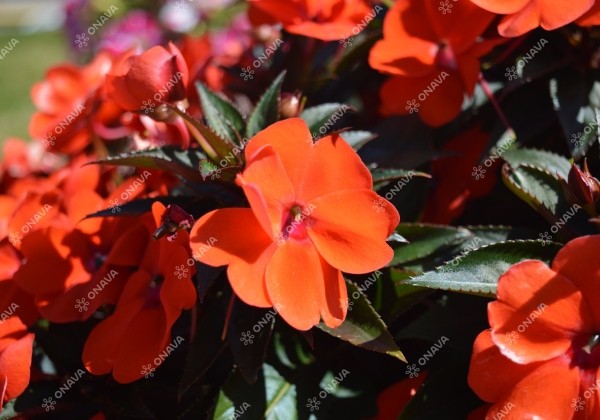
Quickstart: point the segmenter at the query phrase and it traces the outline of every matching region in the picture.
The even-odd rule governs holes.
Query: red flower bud
[[[281,99],[279,107],[282,118],[289,118],[298,117],[302,111],[303,105],[300,93],[284,93],[281,95]]]
[[[194,222],[193,216],[186,212],[180,207],[178,205],[170,204],[167,207],[162,217],[160,226],[156,230],[153,235],[153,239],[158,239],[166,235],[168,240],[171,241],[175,239],[179,230],[189,230]]]
[[[147,114],[154,113],[155,109],[162,103],[170,103],[186,99],[186,89],[189,77],[188,67],[180,51],[170,42],[167,49],[161,46],[156,46],[139,55],[129,57],[117,71],[117,74],[107,74],[106,83],[108,95],[123,108],[130,111],[142,111]]]
[[[600,197],[600,181],[591,175],[587,166],[587,162],[584,161],[584,171],[581,171],[574,163],[568,175],[568,190],[574,201],[583,205],[594,205]]]

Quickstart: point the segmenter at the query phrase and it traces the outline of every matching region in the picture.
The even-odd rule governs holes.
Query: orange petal
[[[494,402],[500,400],[524,378],[544,362],[540,362],[523,365],[515,363],[503,355],[495,344],[493,343],[490,330],[485,330],[479,334],[474,343],[468,376],[468,384],[481,399],[487,402]]]
[[[516,13],[525,7],[529,3],[534,1],[528,0],[471,0],[471,2],[480,7],[491,12],[499,14],[511,14]]]
[[[295,200],[294,188],[279,157],[271,145],[265,145],[256,151],[241,175],[237,177],[236,182],[243,188],[252,208],[269,236],[280,231],[283,217],[284,207],[293,205]],[[268,216],[268,221],[259,215],[263,215],[265,210]]]
[[[6,388],[3,397],[7,400],[13,399],[23,393],[29,384],[30,376],[30,370],[33,348],[34,334],[26,334],[25,336],[15,341],[0,353],[0,371],[7,376]]]
[[[399,214],[393,205],[372,191],[366,190],[355,190],[353,191],[341,191],[323,196],[313,201],[314,208],[311,213],[308,234],[323,258],[334,267],[344,272],[356,274],[371,272],[387,264],[393,258],[393,250],[386,244],[386,239],[393,231],[399,222]]]
[[[597,251],[600,246],[600,235],[589,235],[580,237],[573,240],[568,243],[558,252],[553,261],[552,265],[552,269],[569,280],[580,290],[587,305],[593,315],[595,330],[600,330],[600,261],[597,257]]]
[[[319,303],[321,316],[326,325],[331,328],[335,328],[342,324],[346,316],[348,307],[348,298],[346,284],[341,272],[334,268],[321,258],[320,259],[322,272],[323,274],[323,281],[317,283],[319,298]]]
[[[408,115],[412,109],[427,124],[435,127],[443,125],[451,121],[460,114],[465,92],[465,87],[459,74],[450,70],[440,69],[439,72],[420,77],[394,77],[385,82],[382,86],[380,92],[382,103],[382,112],[386,115],[396,114],[401,115]]]
[[[314,198],[327,193],[347,189],[372,189],[372,178],[367,168],[353,149],[338,135],[326,136],[313,145],[312,136],[305,122],[299,118],[290,118],[276,123],[268,127],[254,136],[247,145],[245,154],[247,161],[251,162],[258,151],[265,145],[271,145],[279,157],[295,190],[297,201],[306,202]]]
[[[578,368],[570,368],[567,359],[559,357],[547,362],[542,363],[513,387],[506,390],[506,394],[491,407],[486,418],[491,419],[498,418],[509,413],[506,418],[523,419],[571,419],[575,411],[571,405],[578,396],[579,390],[580,372]],[[507,371],[498,371],[498,376],[505,375]],[[549,386],[549,384],[560,384],[560,386]],[[498,380],[496,376],[492,381]]]
[[[512,266],[499,278],[497,294],[498,300],[490,303],[488,307],[488,316],[492,332],[492,338],[503,354],[515,362],[520,364],[551,359],[565,353],[571,346],[573,337],[584,331],[593,331],[593,323],[591,314],[580,292],[569,280],[553,271],[541,261],[527,260]]]
[[[266,284],[269,296],[274,305],[278,308],[278,312],[287,323],[299,330],[308,330],[318,323],[320,319],[320,311],[318,283],[323,283],[324,279],[319,256],[313,245],[308,241],[288,240],[275,251],[266,269]]]
[[[268,296],[265,284],[265,276],[266,266],[276,246],[270,238],[261,227],[251,209],[219,209],[204,215],[193,226],[190,237],[190,245],[194,258],[206,264],[213,266],[229,265],[227,272],[229,280],[234,291],[247,304],[260,307],[268,307],[273,306]]]
[[[115,355],[113,370],[113,377],[119,383],[129,383],[143,377],[142,368],[150,363],[155,370],[161,364],[153,362],[170,342],[170,330],[172,325],[167,324],[164,311],[160,306],[153,308],[144,308],[137,313],[128,321],[126,334],[122,337]]]

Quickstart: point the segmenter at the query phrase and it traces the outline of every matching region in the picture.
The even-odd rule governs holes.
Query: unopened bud
[[[281,95],[281,99],[279,107],[280,113],[282,118],[291,118],[299,116],[302,111],[303,106],[300,93],[284,93]]]

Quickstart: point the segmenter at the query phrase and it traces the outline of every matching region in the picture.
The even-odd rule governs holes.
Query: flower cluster
[[[0,408],[8,417],[31,418],[45,410],[66,418],[176,418],[301,417],[330,412],[342,418],[499,418],[600,418],[600,311],[598,247],[600,243],[600,188],[597,143],[600,3],[590,0],[274,0],[148,1],[133,8],[124,1],[101,10],[80,0],[65,1],[65,22],[78,63],[55,64],[29,89],[35,111],[29,120],[29,140],[5,139],[0,169]],[[13,60],[12,49],[27,47],[14,37],[0,52],[0,60]]]

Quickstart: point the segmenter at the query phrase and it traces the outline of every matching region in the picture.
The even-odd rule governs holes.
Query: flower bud
[[[600,197],[600,182],[590,174],[586,161],[584,161],[584,169],[582,172],[574,163],[568,175],[568,191],[574,201],[584,206],[592,205],[593,207]]]
[[[301,93],[295,92],[297,93],[284,93],[281,95],[281,99],[279,107],[282,118],[289,118],[298,117],[302,111],[303,107],[303,103],[301,100]]]
[[[167,206],[167,207],[162,217],[160,226],[156,230],[153,235],[153,239],[156,240],[166,235],[168,240],[171,241],[175,239],[179,230],[189,230],[194,222],[194,217],[177,205],[171,204]]]

